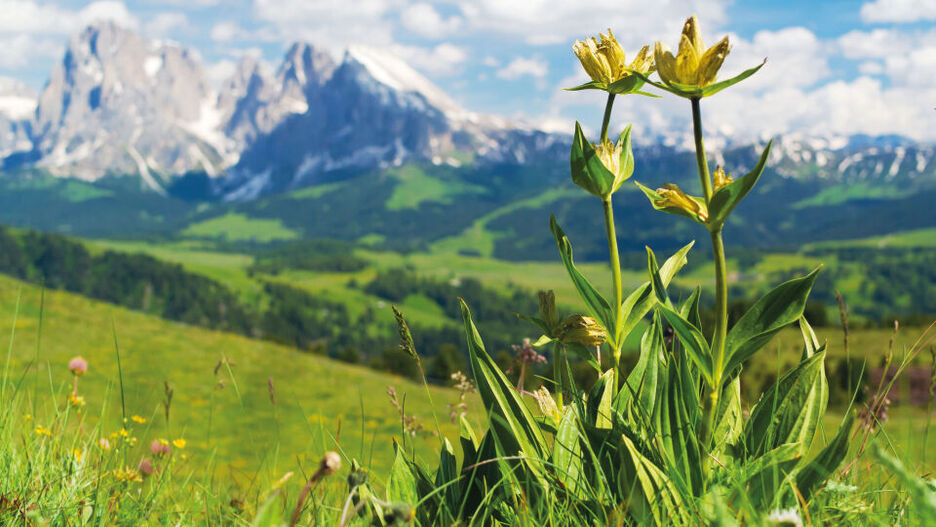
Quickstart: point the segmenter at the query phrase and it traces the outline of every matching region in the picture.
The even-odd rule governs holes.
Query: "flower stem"
[[[608,131],[610,122],[611,113],[615,97],[615,94],[609,92],[604,113],[600,137],[600,142],[602,143],[607,140]]]
[[[711,199],[713,191],[711,179],[704,149],[702,127],[700,111],[700,99],[696,98],[691,99],[696,156],[699,175],[701,181],[703,193],[707,204]]]
[[[621,348],[621,343],[617,341],[616,328],[619,318],[623,299],[620,262],[613,215],[612,199],[610,195],[602,199],[606,231],[608,240],[611,269],[612,273],[613,307],[613,318],[615,327],[607,328],[612,349],[614,361],[613,367],[615,372],[615,388],[619,375],[619,367]]]
[[[703,401],[703,422],[701,434],[703,448],[710,448],[715,426],[715,419],[718,408],[718,402],[723,385],[725,344],[727,332],[727,269],[722,231],[722,225],[709,225],[715,265],[716,325],[712,340],[713,384],[706,388],[707,393]],[[700,107],[700,101],[697,97],[691,99],[696,156],[698,170],[706,205],[709,206],[713,193],[712,182],[707,162],[704,146]]]

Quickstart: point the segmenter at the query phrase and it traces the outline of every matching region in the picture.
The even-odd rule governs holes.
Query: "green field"
[[[70,387],[69,358],[80,354],[90,362],[89,373],[81,379],[81,391],[88,403],[87,411],[93,422],[103,409],[105,418],[101,425],[105,435],[120,428],[121,398],[114,337],[119,343],[127,415],[141,415],[149,420],[145,426],[135,425],[139,443],[134,456],[143,456],[151,439],[168,436],[186,438],[191,458],[206,465],[210,458],[226,470],[247,474],[258,472],[277,477],[301,463],[315,463],[323,451],[337,448],[375,469],[377,475],[385,471],[392,459],[392,437],[400,437],[400,419],[386,397],[387,386],[394,386],[406,402],[407,413],[416,416],[428,431],[434,429],[432,412],[423,387],[403,379],[264,342],[177,324],[62,292],[46,291],[40,329],[41,289],[0,276],[0,314],[4,337],[13,337],[9,384],[38,404],[38,409],[25,409],[36,416],[36,425],[51,427],[52,406],[59,407]],[[448,420],[444,405],[458,399],[455,392],[434,386],[431,391],[444,434],[458,434]],[[439,446],[436,439],[427,435],[414,439],[419,451],[427,454]],[[164,382],[173,389],[170,424],[163,416]],[[272,405],[268,385],[272,378],[277,403]],[[216,365],[225,358],[231,363],[230,371],[224,365],[215,373]],[[16,316],[15,336],[10,333]]]

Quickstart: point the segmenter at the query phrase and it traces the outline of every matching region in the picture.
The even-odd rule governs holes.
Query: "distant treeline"
[[[264,307],[249,305],[226,286],[208,277],[186,271],[180,264],[166,262],[147,255],[110,251],[93,254],[82,244],[61,235],[28,231],[16,232],[0,227],[0,272],[51,289],[61,289],[183,323],[269,340],[304,350],[413,377],[418,370],[411,358],[400,354],[390,316],[379,320],[374,308],[369,306],[361,317],[353,320],[344,304],[282,283],[264,280]],[[537,308],[534,298],[514,291],[511,297],[482,287],[479,281],[468,279],[457,285],[423,279],[408,271],[397,270],[381,273],[363,289],[390,302],[402,302],[408,294],[419,293],[426,295],[453,317],[458,314],[457,297],[462,296],[471,304],[483,330],[490,336],[492,349],[503,349],[529,335],[517,320],[514,312],[534,313]],[[350,270],[358,268],[357,260],[343,243],[303,242],[293,256],[285,250],[274,250],[261,254],[253,271],[269,271],[291,267],[324,270]],[[466,371],[464,332],[455,326],[443,328],[419,328],[417,324],[412,328],[417,347],[428,359],[427,375],[441,381],[457,370]],[[324,256],[335,248],[334,259]]]

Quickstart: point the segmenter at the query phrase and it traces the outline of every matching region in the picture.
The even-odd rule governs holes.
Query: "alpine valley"
[[[598,202],[579,195],[569,179],[567,160],[571,136],[544,132],[536,127],[466,110],[399,58],[371,48],[349,48],[339,62],[307,43],[293,43],[277,67],[246,57],[219,90],[212,86],[196,54],[175,43],[152,41],[110,23],[99,23],[73,36],[40,94],[11,79],[0,83],[0,223],[96,238],[187,238],[260,244],[292,239],[333,238],[391,250],[431,250],[523,261],[555,259],[555,245],[545,225],[552,210],[577,242],[576,256],[583,261],[604,258],[604,230],[587,222]],[[792,247],[809,242],[863,238],[936,228],[936,147],[899,137],[783,137],[776,138],[766,174],[736,216],[757,227],[731,233],[732,243],[752,247]],[[701,233],[661,215],[646,214],[646,200],[631,187],[616,203],[622,251],[641,251],[645,243],[666,251]],[[679,136],[637,142],[635,179],[650,186],[670,181],[693,185],[694,160]],[[763,144],[728,142],[712,157],[732,173],[742,174],[752,167]]]

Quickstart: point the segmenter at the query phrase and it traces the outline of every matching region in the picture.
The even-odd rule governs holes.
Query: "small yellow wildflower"
[[[173,440],[172,445],[179,449],[184,449],[186,445],[187,444],[185,439],[181,438],[176,438],[178,439]]]
[[[27,421],[33,420],[32,419],[32,415],[28,413],[24,415],[24,419]]]
[[[138,415],[132,415],[131,420],[139,424],[145,424],[147,421],[147,419]]]
[[[81,450],[77,449],[73,449],[72,453],[78,463],[83,459],[83,453]]]
[[[143,481],[142,477],[138,471],[127,467],[122,469],[115,469],[112,473],[114,478],[119,482],[141,482]]]
[[[37,426],[36,428],[35,426],[35,433],[38,435],[43,435],[50,436],[52,435],[51,430],[45,427],[41,426]]]
[[[70,405],[75,408],[79,408],[84,407],[86,403],[84,397],[73,393],[69,393],[67,399]]]
[[[129,437],[129,431],[125,428],[121,428],[118,433],[120,435],[118,436],[125,437],[123,438]]]

